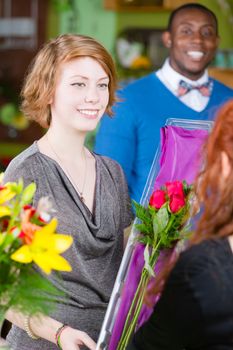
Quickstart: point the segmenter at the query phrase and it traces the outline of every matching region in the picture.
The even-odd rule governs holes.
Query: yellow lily
[[[11,211],[9,207],[5,206],[0,206],[0,218],[5,216],[9,216],[11,213]]]
[[[10,183],[3,186],[0,185],[0,205],[12,199],[16,194],[11,188],[10,184]]]
[[[12,259],[18,262],[27,264],[33,262],[39,266],[46,274],[50,273],[52,269],[62,271],[71,271],[72,269],[70,265],[65,258],[59,255],[68,249],[71,245],[73,241],[72,237],[67,235],[55,233],[57,225],[57,219],[52,219],[49,224],[36,231],[32,240],[31,244],[26,244],[21,247],[11,255],[11,259]]]

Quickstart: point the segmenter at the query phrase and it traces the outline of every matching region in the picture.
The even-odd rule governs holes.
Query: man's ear
[[[166,31],[162,33],[162,41],[165,47],[169,49],[171,47],[172,43],[171,39],[171,35],[169,31]]]

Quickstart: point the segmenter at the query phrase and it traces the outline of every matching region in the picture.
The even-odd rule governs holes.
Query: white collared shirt
[[[165,61],[165,62],[161,68],[155,73],[162,83],[178,98],[185,104],[189,107],[198,112],[200,112],[205,109],[209,101],[209,97],[203,96],[198,90],[194,89],[190,91],[183,96],[179,97],[178,96],[177,92],[180,80],[184,80],[186,82],[195,86],[203,84],[208,82],[209,77],[206,69],[204,73],[201,78],[195,81],[189,79],[183,76],[174,70],[171,66],[169,62],[169,57]]]

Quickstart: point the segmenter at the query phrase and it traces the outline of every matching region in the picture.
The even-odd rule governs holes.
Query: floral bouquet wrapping
[[[40,198],[37,208],[30,206],[37,186],[33,183],[24,188],[23,181],[9,183],[3,184],[3,173],[0,176],[0,326],[3,321],[5,313],[10,307],[30,315],[39,312],[47,314],[54,308],[56,297],[62,295],[43,274],[49,274],[52,270],[65,271],[71,271],[71,266],[60,254],[66,251],[72,243],[72,237],[70,236],[56,233],[57,220],[51,217],[52,208],[47,198]]]
[[[141,311],[143,306],[144,298],[151,277],[155,277],[156,265],[162,254],[166,254],[167,250],[175,247],[178,242],[185,239],[188,235],[188,222],[190,217],[192,193],[192,186],[183,181],[166,182],[167,183],[159,189],[154,191],[151,196],[149,201],[149,205],[145,207],[135,202],[134,203],[137,219],[136,229],[140,232],[136,239],[144,246],[144,265],[141,274],[139,283],[128,311],[121,336],[117,346],[117,350],[122,350],[126,348],[133,334],[140,324]],[[169,257],[172,258],[170,253]]]

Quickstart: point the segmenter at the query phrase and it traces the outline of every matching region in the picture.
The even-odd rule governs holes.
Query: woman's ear
[[[231,167],[230,163],[229,158],[226,152],[222,151],[221,154],[221,159],[222,171],[222,175],[223,179],[226,179],[229,175],[231,171]]]
[[[171,35],[169,31],[166,31],[162,33],[162,41],[165,47],[169,49],[171,47],[172,43],[171,39]]]

